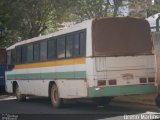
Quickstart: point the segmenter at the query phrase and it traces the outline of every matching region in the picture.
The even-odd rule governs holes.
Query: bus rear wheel
[[[15,87],[15,94],[18,102],[19,101],[22,102],[20,101],[25,101],[26,100],[26,96],[22,95],[19,88],[18,84],[16,84]]]
[[[59,93],[58,88],[56,84],[53,84],[51,88],[51,93],[50,91],[51,95],[50,93],[51,101],[52,104],[54,106],[52,107],[59,108],[63,107],[64,102],[63,104],[63,99],[59,97]]]

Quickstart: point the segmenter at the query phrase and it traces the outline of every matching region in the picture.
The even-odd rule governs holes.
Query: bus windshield
[[[152,54],[152,48],[153,44],[151,40],[151,36],[149,23],[145,20],[142,19],[132,18],[127,17],[123,18],[118,17],[116,18],[109,18],[97,19],[93,21],[92,26],[93,49],[93,56],[130,56],[135,55]]]

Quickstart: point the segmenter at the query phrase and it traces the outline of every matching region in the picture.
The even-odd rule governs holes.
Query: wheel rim
[[[16,97],[19,98],[20,98],[20,96],[21,94],[19,89],[17,85],[16,92]]]
[[[53,93],[53,102],[56,103],[58,102],[59,98],[58,94],[58,90],[54,90]]]

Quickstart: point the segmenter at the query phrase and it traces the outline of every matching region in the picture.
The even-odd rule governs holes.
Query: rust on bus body
[[[95,19],[92,24],[92,28],[93,48],[93,55],[96,56],[108,56],[106,57],[115,56],[130,56],[135,55],[152,54],[152,51],[153,43],[151,39],[151,33],[149,24],[146,20],[142,19],[127,17],[118,17],[114,18],[110,17],[112,18],[107,18]]]

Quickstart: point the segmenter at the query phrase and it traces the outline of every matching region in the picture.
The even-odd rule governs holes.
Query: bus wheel
[[[25,101],[26,100],[26,96],[22,95],[19,89],[19,87],[16,83],[15,89],[15,93],[17,100],[21,102],[21,101]]]
[[[61,108],[63,105],[63,99],[59,97],[59,93],[58,88],[56,84],[53,84],[51,88],[51,92],[49,93],[51,93],[50,98],[51,96],[51,102],[53,106],[53,107],[57,108]]]
[[[110,101],[111,103],[112,98],[110,97],[101,97],[99,98],[93,98],[93,100],[96,105],[100,105],[105,106],[109,105]]]
[[[157,106],[160,108],[160,95],[158,95],[155,100]]]

